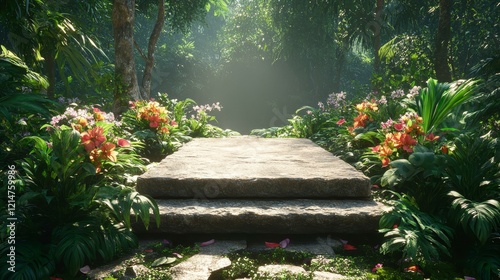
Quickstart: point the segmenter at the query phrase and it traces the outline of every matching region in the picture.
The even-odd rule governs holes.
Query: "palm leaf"
[[[439,83],[434,79],[429,79],[427,82],[427,88],[422,89],[420,93],[416,98],[417,112],[423,119],[423,129],[425,133],[429,133],[434,130],[438,129],[440,125],[451,112],[460,105],[472,97],[476,89],[476,85],[477,81],[472,80],[460,81],[451,84],[445,83]]]

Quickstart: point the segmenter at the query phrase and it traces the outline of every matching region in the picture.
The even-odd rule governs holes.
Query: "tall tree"
[[[113,12],[112,20],[115,45],[115,86],[113,112],[119,114],[125,111],[128,105],[128,100],[136,100],[140,99],[139,86],[138,86],[134,54],[134,30],[135,0],[113,0]]]
[[[119,114],[125,110],[127,105],[128,100],[135,100],[143,98],[148,98],[150,94],[152,73],[154,65],[154,54],[157,42],[166,19],[173,28],[179,30],[186,29],[194,20],[199,19],[209,10],[212,5],[218,11],[223,12],[227,7],[226,0],[196,0],[188,1],[166,0],[141,0],[136,3],[146,11],[152,6],[157,10],[155,24],[148,41],[147,54],[143,53],[138,43],[134,42],[134,17],[136,9],[136,4],[135,0],[113,0],[113,28],[115,43],[115,74],[117,83],[114,94],[114,112]],[[139,89],[133,51],[134,45],[145,60],[145,66],[141,89]]]
[[[143,99],[147,99],[150,97],[152,73],[154,65],[154,54],[156,47],[157,42],[163,28],[165,20],[165,0],[158,0],[158,9],[156,21],[148,42],[147,52],[147,56],[142,55],[146,62],[142,81],[141,92],[141,96]]]
[[[452,79],[449,64],[449,58],[448,53],[449,45],[451,37],[451,18],[452,0],[439,0],[439,19],[435,45],[435,59],[434,66],[436,74],[437,79],[442,82],[450,82]]]

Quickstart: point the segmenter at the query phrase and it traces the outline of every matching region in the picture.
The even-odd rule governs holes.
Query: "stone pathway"
[[[261,252],[274,250],[275,249],[265,248],[263,242],[250,242],[242,239],[230,240],[216,239],[214,244],[200,248],[200,252],[184,261],[170,268],[168,273],[176,280],[218,280],[222,279],[221,274],[222,270],[227,268],[232,264],[227,255],[232,252],[244,250],[251,252]],[[136,251],[109,265],[93,269],[87,274],[89,280],[102,280],[110,276],[116,277],[120,280],[129,280],[148,273],[151,270],[139,263],[135,259],[135,253],[144,253],[144,249],[152,243],[162,242],[159,240],[149,240],[141,243],[140,247]],[[284,250],[294,252],[305,252],[316,256],[311,261],[311,263],[317,262],[322,263],[335,256],[333,248],[341,248],[342,244],[340,241],[334,239],[318,237],[314,238],[310,238],[296,242],[292,239],[291,243]],[[269,264],[258,267],[258,273],[266,273],[269,275],[276,275],[285,271],[291,274],[311,274],[313,280],[328,280],[347,279],[343,275],[322,271],[307,272],[303,267],[295,265],[285,264]],[[244,278],[237,278],[241,280]]]
[[[352,233],[356,234],[376,232],[382,211],[382,205],[372,200],[369,179],[349,165],[307,139],[267,139],[248,136],[243,137],[195,139],[138,178],[137,189],[140,193],[149,195],[155,198],[160,208],[162,226],[158,229],[151,227],[149,232],[174,233],[281,233],[287,234],[336,233]],[[135,229],[139,232],[145,230],[138,225]]]

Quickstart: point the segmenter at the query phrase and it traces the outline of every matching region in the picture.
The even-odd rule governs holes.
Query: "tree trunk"
[[[53,100],[55,93],[56,75],[56,71],[55,56],[53,51],[49,50],[48,51],[44,51],[43,58],[44,56],[45,66],[45,72],[46,72],[49,85],[47,89],[47,97]]]
[[[449,44],[451,36],[451,18],[452,0],[440,0],[439,3],[440,10],[439,13],[439,17],[438,28],[436,36],[435,57],[435,70],[438,81],[443,82],[449,82],[452,80],[449,66],[448,61],[448,52]]]
[[[148,45],[148,50],[146,62],[142,82],[141,93],[142,99],[149,99],[151,92],[151,86],[152,72],[154,65],[154,54],[156,47],[157,42],[163,28],[165,19],[165,0],[158,0],[158,10],[157,19],[149,40]]]
[[[113,0],[113,5],[112,18],[115,47],[115,86],[113,112],[118,115],[124,112],[128,106],[128,101],[140,99],[139,89],[137,79],[134,56],[133,50],[134,46],[133,34],[134,30],[133,26],[134,22],[135,4],[135,0]]]

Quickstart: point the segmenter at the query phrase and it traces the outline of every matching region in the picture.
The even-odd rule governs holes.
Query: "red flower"
[[[335,123],[338,125],[343,125],[341,124],[345,123],[345,118],[344,120],[343,118],[339,120]]]
[[[398,228],[398,224],[394,224],[393,227],[393,229]]]
[[[426,135],[425,139],[429,141],[434,141],[439,139],[439,136],[436,136],[432,133],[428,133],[430,134]]]

